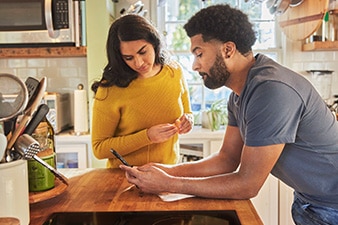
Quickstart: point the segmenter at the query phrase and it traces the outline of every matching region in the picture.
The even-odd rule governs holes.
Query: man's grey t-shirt
[[[335,118],[311,83],[300,75],[278,64],[264,55],[258,54],[254,65],[249,72],[246,84],[240,96],[232,93],[229,99],[228,107],[229,115],[229,125],[238,126],[245,145],[250,146],[262,146],[285,143],[285,146],[281,155],[271,172],[275,176],[294,189],[301,198],[308,202],[338,209],[338,123]]]

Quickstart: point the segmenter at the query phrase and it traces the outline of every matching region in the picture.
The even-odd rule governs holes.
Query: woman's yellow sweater
[[[179,153],[178,134],[175,135],[167,141],[160,143],[152,143],[148,138],[147,133],[147,129],[155,125],[167,123],[172,123],[184,113],[192,113],[190,106],[188,89],[180,67],[171,67],[165,64],[160,73],[153,77],[133,80],[127,88],[123,88],[115,86],[106,88],[100,87],[96,93],[93,105],[93,113],[91,133],[92,133],[92,143],[94,155],[99,159],[108,158],[107,167],[115,168],[122,164],[111,154],[110,149],[114,149],[126,159],[126,161],[132,165],[142,165],[149,162],[156,162],[168,164],[173,164],[178,162]]]

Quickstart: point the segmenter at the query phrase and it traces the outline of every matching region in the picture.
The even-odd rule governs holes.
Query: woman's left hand
[[[194,123],[194,119],[192,114],[184,113],[180,118],[176,120],[175,124],[179,131],[179,134],[183,134],[187,133],[192,130]]]

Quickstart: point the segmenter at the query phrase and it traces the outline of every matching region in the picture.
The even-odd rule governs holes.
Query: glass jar
[[[311,74],[311,78],[310,79],[312,83],[318,92],[321,96],[323,100],[328,101],[331,97],[331,93],[332,75],[333,71],[327,70],[310,70],[306,72],[308,72]]]
[[[43,156],[50,155],[54,153],[55,153],[54,135],[54,131],[52,126],[46,117],[44,117],[44,118],[40,123],[33,133],[32,136],[33,138],[39,142],[40,146],[40,151],[38,154],[38,156]]]
[[[40,123],[33,133],[32,136],[35,140],[39,142],[40,148],[40,152],[36,155],[38,156],[47,163],[54,168],[56,168],[56,158],[54,140],[54,131],[52,126],[49,122],[45,116],[44,118]],[[47,168],[42,165],[38,162],[33,159],[28,160],[28,169],[29,187],[29,191],[34,192],[47,190],[53,188],[55,185],[55,175]]]

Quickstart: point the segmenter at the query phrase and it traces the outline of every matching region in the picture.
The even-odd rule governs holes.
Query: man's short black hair
[[[248,16],[241,11],[230,6],[226,4],[220,4],[216,5],[210,6],[201,10],[191,17],[188,21],[184,26],[188,36],[191,37],[200,34],[202,34],[203,39],[205,42],[211,40],[218,40],[224,43],[228,41],[232,41],[236,44],[238,51],[244,54],[251,51],[256,39],[255,31],[253,29],[253,25],[248,21]]]

